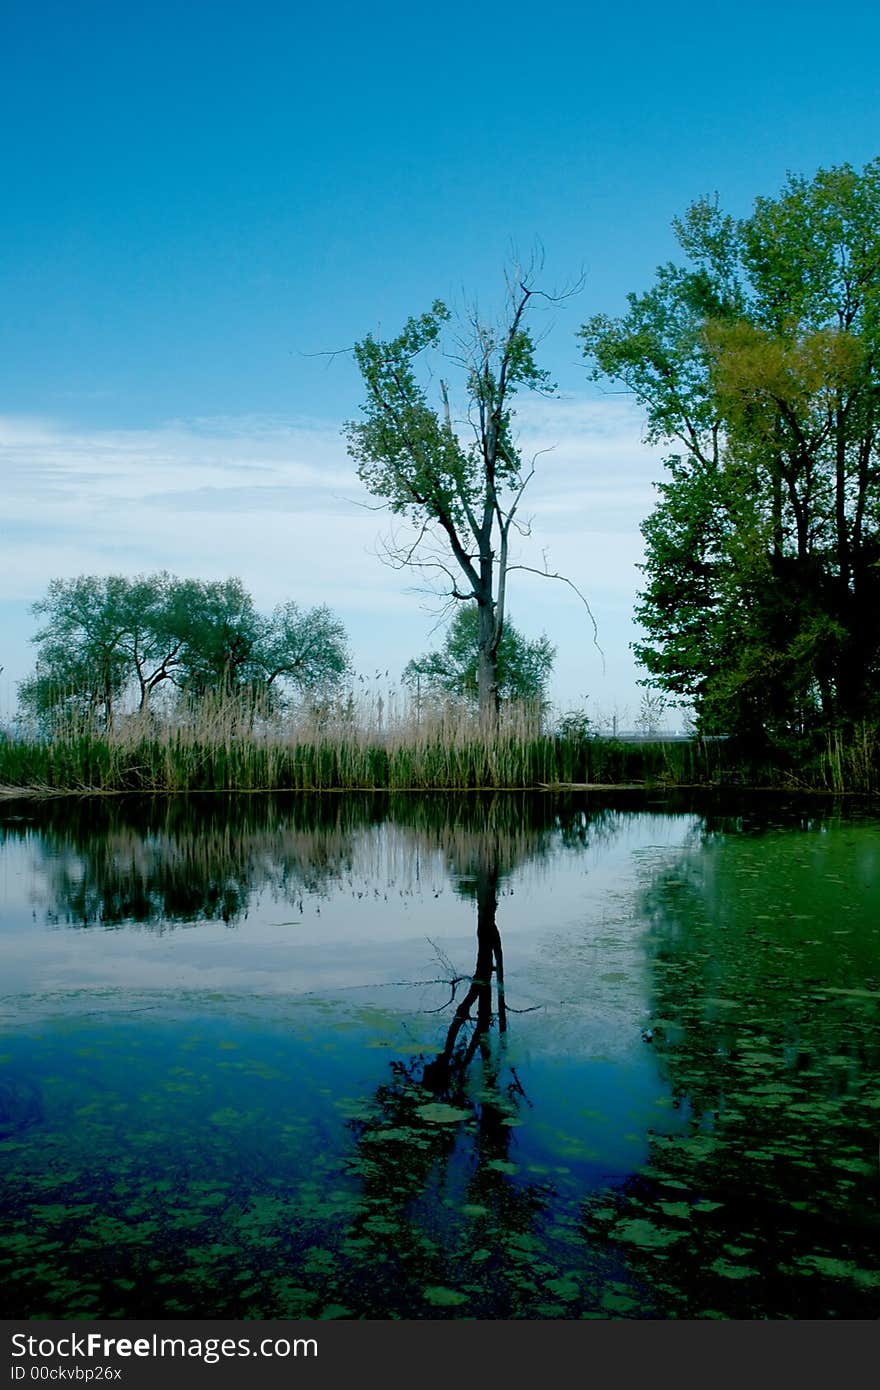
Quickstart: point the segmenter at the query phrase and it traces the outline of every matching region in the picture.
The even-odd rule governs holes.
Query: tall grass
[[[837,793],[853,790],[869,793],[880,792],[880,730],[865,722],[854,728],[846,737],[834,730],[827,735],[825,745],[817,759],[817,773],[824,787]]]
[[[29,734],[0,742],[0,785],[49,791],[155,792],[288,789],[300,790],[525,788],[559,784],[708,783],[719,777],[717,746],[695,744],[633,744],[581,734],[562,736],[542,731],[540,713],[527,705],[506,708],[496,728],[488,733],[471,711],[451,706],[418,707],[380,698],[307,709],[285,715],[234,699],[209,697],[193,709],[129,715],[103,731],[83,715],[69,715],[47,735]]]

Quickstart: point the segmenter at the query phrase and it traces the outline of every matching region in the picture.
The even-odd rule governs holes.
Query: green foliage
[[[343,625],[325,604],[304,612],[292,601],[277,606],[262,632],[258,652],[262,677],[269,687],[277,680],[289,682],[301,693],[316,693],[334,689],[350,669],[346,632]]]
[[[515,320],[497,329],[481,322],[475,326],[465,365],[465,386],[468,402],[488,424],[484,436],[466,445],[456,436],[448,410],[432,406],[416,372],[416,359],[427,350],[439,348],[442,328],[452,317],[444,303],[436,300],[429,312],[408,321],[398,336],[383,343],[369,335],[355,345],[355,358],[367,390],[363,420],[345,426],[350,450],[358,465],[359,476],[370,491],[388,501],[394,512],[410,511],[418,521],[428,515],[442,525],[468,526],[468,509],[484,502],[486,487],[517,479],[522,464],[511,433],[512,417],[509,401],[520,387],[542,391],[550,387],[549,374],[537,366],[531,334],[520,325],[521,311],[514,310]],[[483,448],[489,442],[493,457],[487,461]]]
[[[880,716],[880,457],[880,164],[878,159],[857,173],[848,165],[818,172],[812,181],[791,177],[776,199],[758,198],[751,216],[736,222],[709,200],[699,201],[674,225],[688,264],[660,266],[653,289],[630,298],[624,318],[593,317],[580,332],[593,374],[622,380],[647,410],[648,438],[674,446],[657,506],[643,527],[646,543],[645,582],[637,615],[648,637],[634,648],[657,688],[694,701],[701,728],[786,740],[815,728],[843,727]]]
[[[440,650],[410,661],[403,673],[404,681],[413,688],[417,685],[426,693],[433,693],[474,704],[478,702],[479,618],[475,605],[469,604],[457,609]],[[545,635],[531,641],[525,637],[507,620],[498,646],[496,673],[498,696],[502,702],[521,701],[541,706],[545,703],[547,682],[551,673],[555,650]]]
[[[51,580],[46,597],[33,605],[33,613],[47,621],[34,638],[41,650],[34,675],[21,686],[19,694],[23,707],[43,721],[61,706],[100,717],[107,727],[112,726],[114,706],[123,693],[127,681],[128,659],[125,640],[131,617],[129,609],[129,581],[120,576],[82,576],[72,581]]]
[[[52,580],[45,598],[34,605],[33,612],[47,621],[34,638],[39,650],[35,674],[19,686],[19,699],[25,714],[47,729],[63,718],[84,720],[86,724],[111,729],[125,696],[134,696],[141,711],[147,711],[152,693],[164,685],[186,691],[190,700],[204,698],[208,693],[279,692],[284,688],[311,695],[336,687],[349,668],[346,633],[326,605],[302,612],[293,601],[279,605],[268,619],[260,615],[240,579],[211,582],[178,579],[164,572],[150,576],[82,576],[73,580]]]
[[[347,424],[349,449],[358,466],[358,475],[369,491],[387,501],[395,513],[411,512],[418,518],[423,508],[460,526],[466,517],[465,508],[475,500],[478,481],[473,458],[460,444],[451,427],[427,401],[425,389],[416,378],[415,359],[428,348],[437,346],[442,326],[451,317],[445,306],[437,300],[429,313],[408,320],[401,334],[385,343],[379,342],[369,335],[355,346],[355,358],[368,392],[364,421]]]
[[[260,673],[259,646],[263,625],[250,596],[239,579],[218,582],[182,581],[179,592],[180,638],[179,670],[176,682],[197,698],[209,691],[220,690],[228,694],[257,680]]]
[[[537,365],[534,343],[525,322],[533,292],[526,277],[517,283],[511,282],[507,315],[501,325],[488,324],[475,314],[460,327],[454,352],[445,355],[458,377],[463,433],[458,433],[447,383],[440,378],[436,405],[428,397],[436,382],[423,362],[442,351],[442,334],[451,317],[444,303],[436,301],[429,312],[408,320],[397,336],[382,342],[369,335],[355,345],[355,357],[366,390],[361,419],[345,425],[349,451],[366,488],[413,529],[412,534],[388,541],[388,559],[395,568],[413,567],[452,598],[474,600],[479,615],[477,635],[477,686],[481,715],[494,721],[498,708],[498,654],[504,631],[510,531],[531,472],[524,469],[514,434],[512,401],[519,390],[552,391],[548,373]]]

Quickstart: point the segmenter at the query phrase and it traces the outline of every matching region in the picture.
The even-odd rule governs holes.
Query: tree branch
[[[589,616],[593,630],[593,643],[602,658],[603,675],[606,668],[606,660],[604,652],[598,641],[598,627],[589,602],[577,586],[567,577],[557,572],[550,572],[546,568],[542,570],[523,564],[509,565],[509,572],[519,570],[531,573],[541,577],[559,581],[570,587],[583,604]]]

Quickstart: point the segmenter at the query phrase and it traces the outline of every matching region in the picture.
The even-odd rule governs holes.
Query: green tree
[[[75,710],[111,729],[122,700],[134,698],[141,712],[147,710],[153,692],[168,683],[197,699],[209,692],[273,692],[286,686],[302,694],[333,687],[349,670],[346,634],[342,625],[324,605],[302,612],[293,601],[278,605],[270,617],[260,615],[241,580],[209,581],[181,580],[164,572],[147,576],[82,576],[73,580],[52,580],[46,596],[33,606],[33,612],[47,621],[33,639],[39,649],[35,673],[18,687],[22,710],[50,726],[62,710]]]
[[[19,686],[19,699],[24,711],[44,722],[62,709],[99,719],[107,729],[112,727],[116,706],[125,690],[129,674],[129,657],[125,646],[128,581],[120,576],[81,576],[74,580],[52,579],[45,597],[32,606],[33,615],[47,620],[32,640],[40,647],[35,673]]]
[[[304,612],[293,601],[277,605],[261,634],[257,652],[262,679],[269,690],[275,682],[292,687],[300,695],[315,694],[334,689],[351,670],[347,636],[342,623],[325,604]]]
[[[162,685],[174,681],[180,665],[187,627],[187,617],[185,591],[180,581],[166,572],[149,576],[140,575],[128,580],[121,598],[121,617],[125,627],[120,643],[130,662],[129,675],[133,675],[140,710],[145,711],[155,690]]]
[[[197,698],[209,690],[230,694],[245,690],[276,693],[280,688],[291,688],[301,696],[328,690],[339,684],[350,669],[347,638],[343,625],[325,604],[303,612],[293,600],[277,605],[270,617],[260,615],[240,580],[231,579],[219,582],[188,581],[180,586],[177,601],[183,613],[178,630],[184,635],[178,660],[177,682]]]
[[[877,445],[880,407],[880,159],[857,172],[848,165],[818,172],[812,180],[790,177],[777,198],[758,198],[750,216],[736,221],[707,199],[696,202],[675,226],[686,263],[662,266],[650,291],[629,296],[629,311],[620,319],[595,316],[580,330],[593,378],[610,377],[629,387],[647,413],[648,439],[673,445],[657,507],[643,527],[646,542],[645,583],[637,613],[648,637],[634,648],[658,688],[695,701],[702,729],[778,735],[875,716],[880,665],[880,462]]]
[[[475,605],[469,604],[456,611],[440,650],[410,661],[403,672],[404,681],[410,686],[477,705],[479,701],[479,614]],[[545,635],[533,640],[526,639],[507,619],[497,650],[496,683],[498,698],[500,702],[521,701],[544,705],[546,697],[546,687],[553,665],[555,650]]]
[[[256,610],[252,597],[238,577],[221,581],[179,580],[176,596],[176,610],[182,639],[174,682],[186,690],[191,698],[198,699],[211,691],[229,695],[258,682],[262,675],[258,649],[265,630],[265,621]]]
[[[537,364],[534,341],[526,323],[536,291],[524,278],[510,287],[506,317],[498,326],[486,323],[476,314],[460,328],[454,356],[447,357],[461,381],[463,432],[456,429],[447,382],[436,378],[438,404],[429,402],[430,373],[418,374],[426,359],[440,351],[442,332],[452,316],[439,300],[426,314],[408,320],[399,335],[384,342],[367,335],[353,349],[366,391],[362,420],[346,425],[349,452],[358,464],[358,476],[372,494],[415,528],[404,540],[390,539],[386,556],[395,567],[416,569],[453,599],[473,604],[477,628],[477,696],[481,716],[490,726],[497,717],[499,697],[498,659],[505,628],[508,574],[529,567],[512,563],[510,546],[522,497],[534,473],[534,463],[524,463],[514,436],[513,400],[518,390],[552,392],[548,373]]]

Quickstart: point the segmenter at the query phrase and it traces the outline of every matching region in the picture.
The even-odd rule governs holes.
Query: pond
[[[4,803],[0,811],[0,1186],[0,1289],[7,1318],[876,1318],[880,1309],[880,821],[870,807],[767,799],[740,806],[676,796],[551,794],[117,798]]]

